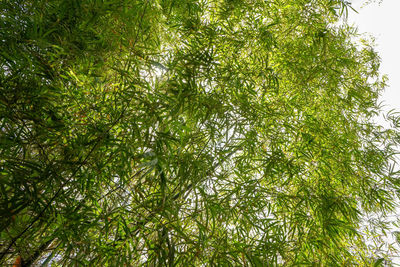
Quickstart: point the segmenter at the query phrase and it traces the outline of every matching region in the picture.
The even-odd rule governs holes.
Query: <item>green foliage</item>
[[[379,58],[367,40],[361,46],[354,43],[357,33],[348,25],[338,23],[350,7],[343,0],[203,0],[128,0],[40,0],[16,1],[5,0],[0,2],[0,188],[0,243],[0,264],[13,263],[18,256],[25,267],[33,264],[78,266],[274,266],[278,265],[337,266],[378,266],[390,261],[392,250],[382,251],[383,242],[376,233],[387,230],[385,218],[371,228],[365,227],[365,216],[385,215],[394,210],[400,183],[394,165],[399,140],[398,117],[393,113],[387,118],[393,122],[393,128],[385,129],[373,123],[371,118],[381,113],[377,98],[385,86],[385,79],[378,74]]]

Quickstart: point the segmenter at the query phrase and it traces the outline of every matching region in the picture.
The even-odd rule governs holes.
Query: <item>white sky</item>
[[[358,14],[349,10],[348,23],[354,23],[358,28],[360,33],[368,33],[376,38],[376,49],[381,58],[381,73],[389,76],[388,86],[380,99],[385,103],[384,111],[395,109],[400,112],[400,25],[400,0],[375,0],[375,2],[362,7],[366,0],[352,0],[352,5],[358,12]],[[395,257],[392,262],[400,266],[400,257]],[[381,124],[385,125],[385,123],[378,119]],[[399,213],[399,208],[396,213]]]
[[[392,109],[400,110],[400,24],[400,0],[376,0],[375,2],[362,7],[365,0],[352,0],[352,5],[358,12],[358,14],[350,10],[349,9],[348,21],[357,25],[360,33],[369,33],[376,38],[376,48],[382,60],[381,67],[381,74],[387,74],[389,79],[387,88],[381,99],[386,104],[385,111]]]

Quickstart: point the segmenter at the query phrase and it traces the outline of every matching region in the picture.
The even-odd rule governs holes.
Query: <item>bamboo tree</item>
[[[0,62],[1,67],[0,100],[1,127],[0,166],[1,183],[0,260],[1,264],[13,264],[17,258],[21,265],[138,266],[200,266],[204,265],[265,266],[281,265],[378,266],[391,261],[396,249],[382,236],[389,233],[387,214],[395,210],[399,186],[396,159],[398,140],[398,117],[394,112],[387,117],[393,127],[386,129],[372,122],[375,115],[382,114],[377,98],[385,86],[386,79],[379,74],[379,57],[368,40],[360,40],[355,29],[340,21],[351,7],[347,2],[339,0],[279,0],[274,1],[114,0],[109,1],[31,0],[33,1],[1,1]],[[372,216],[381,218],[377,223],[364,219]],[[389,251],[380,249],[389,244]]]

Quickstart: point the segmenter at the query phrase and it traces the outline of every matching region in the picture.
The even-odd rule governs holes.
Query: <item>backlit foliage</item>
[[[356,31],[341,20],[351,7],[343,0],[87,0],[2,0],[0,4],[0,186],[1,197],[0,264],[13,263],[17,259],[25,266],[40,264],[56,266],[291,266],[379,266],[395,254],[387,239],[382,239],[386,228],[385,215],[393,211],[400,183],[394,165],[398,133],[396,115],[389,116],[395,127],[387,130],[373,123],[371,118],[380,113],[377,98],[385,86],[385,79],[378,74],[379,58],[370,43],[356,44]],[[369,216],[380,216],[378,223],[364,220]]]

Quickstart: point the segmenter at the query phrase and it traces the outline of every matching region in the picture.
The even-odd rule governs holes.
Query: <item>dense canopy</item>
[[[381,113],[378,98],[385,85],[385,78],[378,73],[380,60],[370,41],[361,39],[344,19],[350,7],[345,0],[2,0],[0,5],[0,264],[68,266],[291,266],[379,266],[396,254],[387,215],[395,210],[400,181],[395,167],[400,121],[394,112],[388,115],[393,127],[386,129],[374,123],[373,118]]]

